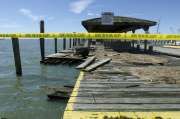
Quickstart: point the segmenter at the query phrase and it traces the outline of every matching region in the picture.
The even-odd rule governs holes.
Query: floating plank
[[[96,57],[94,56],[92,57],[90,57],[84,62],[75,68],[79,69],[84,69],[85,68],[94,61]]]
[[[92,71],[101,66],[111,61],[111,59],[109,58],[105,59],[104,59],[97,62],[89,66],[84,70],[86,71]]]
[[[72,97],[69,101],[69,103],[78,103],[85,104],[83,103],[94,104],[124,104],[122,103],[129,104],[180,104],[180,98],[169,98],[165,97],[161,98],[141,98],[143,97],[139,98],[105,98],[97,97],[99,98],[93,97]]]

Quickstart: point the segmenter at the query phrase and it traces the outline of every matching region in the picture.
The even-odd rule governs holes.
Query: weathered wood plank
[[[54,53],[56,54],[51,54],[45,57],[48,58],[61,58],[67,56],[69,54],[61,53]]]
[[[122,103],[129,104],[180,104],[180,98],[165,98],[167,97],[159,98],[103,98],[99,97],[101,98],[91,97],[76,97],[76,98],[74,101],[73,98],[74,100],[73,96],[71,100],[68,101],[71,103],[78,103],[82,104],[86,103],[91,104],[124,104]]]
[[[154,92],[152,91],[157,92],[159,91],[164,92],[180,92],[180,88],[166,87],[167,88],[163,87],[165,88],[151,87],[147,87],[143,88],[139,87],[131,88],[111,88],[113,87],[105,88],[91,88],[87,87],[83,88],[81,87],[77,89],[76,87],[75,90],[78,90],[80,92],[87,92],[85,91],[94,92],[100,92],[102,91],[111,92],[115,91],[120,92],[134,92],[138,91],[147,92]]]
[[[91,85],[93,84],[81,83],[81,87],[85,87],[88,88],[86,87],[91,88],[89,87],[96,88],[110,88],[108,87],[115,88],[125,88],[140,87],[145,87],[143,88],[152,87],[160,87],[158,88],[163,87],[171,87],[171,88],[173,87],[180,88],[180,85],[174,84],[144,84],[140,82],[128,83],[129,82],[119,83],[112,83],[108,82],[110,83],[95,84]]]
[[[129,110],[127,111],[133,110],[137,110],[135,111],[141,110],[145,111],[146,110],[152,111],[153,110],[166,110],[171,111],[169,110],[179,111],[180,109],[180,104],[80,104],[74,103],[76,104],[73,104],[74,111],[89,111],[87,110],[94,111],[99,111],[103,110],[106,111],[104,110],[113,111],[120,111]]]
[[[126,97],[170,97],[174,98],[176,97],[180,98],[180,92],[172,92],[156,91],[152,91],[154,92],[148,91],[138,91],[134,92],[136,91],[132,92],[105,92],[101,91],[103,92],[78,92],[78,95],[76,96],[81,97],[104,97],[111,98]],[[74,96],[76,95],[71,95]]]
[[[140,81],[133,81],[129,80],[131,81],[128,81],[124,80],[126,81],[122,80],[83,80],[82,79],[81,84],[93,84],[91,85],[96,84],[113,84],[126,83],[132,84],[136,83],[140,83],[143,84],[144,82],[144,84],[148,82],[142,81],[138,80]],[[180,85],[178,85],[179,86],[180,88]],[[153,85],[153,84],[152,83],[152,85]],[[171,85],[171,87],[172,87],[172,86]]]
[[[123,87],[123,88],[131,86],[136,86],[134,85],[139,86],[143,84],[141,83],[136,82],[134,83],[123,83],[111,84],[113,83],[105,84],[106,83],[102,84],[92,84],[94,85],[90,84],[86,84],[82,83],[80,84],[82,88],[83,87],[91,87],[94,88],[92,87],[99,88],[103,87],[101,88],[105,87],[103,88],[110,87]]]
[[[95,56],[87,58],[87,60],[75,68],[79,69],[83,69],[87,67],[89,65],[94,61],[96,57]]]
[[[81,83],[116,83],[127,82],[131,83],[138,82],[142,82],[146,83],[149,81],[143,80],[134,80],[136,79],[130,80],[125,80],[121,79],[123,80],[112,79],[108,79],[104,80],[106,79],[100,80],[102,79],[96,79],[98,80],[94,79],[96,80],[82,80]]]
[[[67,50],[61,50],[59,53],[72,54],[74,53],[74,51],[70,49],[65,49]]]
[[[100,79],[104,80],[109,79],[115,79],[119,80],[117,79],[122,80],[122,79],[125,80],[142,80],[144,79],[140,79],[137,77],[133,76],[129,76],[117,75],[112,76],[114,75],[102,75],[94,74],[96,75],[92,74],[94,75],[90,77],[88,76],[87,76],[82,80],[91,80]],[[90,75],[90,74],[89,73],[89,75]]]
[[[92,71],[101,66],[111,61],[111,59],[109,58],[105,59],[104,59],[97,62],[87,67],[84,71]]]

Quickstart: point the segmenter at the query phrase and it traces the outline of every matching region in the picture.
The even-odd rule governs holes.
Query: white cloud
[[[74,13],[79,14],[85,10],[91,3],[93,3],[94,0],[80,0],[70,3],[70,11],[72,11]]]
[[[47,17],[47,20],[51,21],[49,20],[54,20],[56,18],[52,17]]]
[[[87,13],[88,16],[94,16],[94,14],[92,13]]]
[[[87,16],[100,16],[100,14],[96,14],[91,12],[89,12],[88,11]]]
[[[50,20],[54,20],[54,17],[50,17],[42,15],[35,15],[34,12],[33,14],[31,10],[23,8],[22,7],[19,11],[21,14],[29,18],[34,21],[40,21],[41,19]]]
[[[23,27],[23,26],[16,23],[1,23],[0,26],[0,28],[19,28]]]
[[[41,20],[39,19],[43,16],[34,15],[31,10],[23,8],[18,11],[23,14],[25,16],[33,20],[34,21]]]

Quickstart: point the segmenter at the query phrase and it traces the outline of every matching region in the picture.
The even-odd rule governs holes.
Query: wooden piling
[[[74,46],[77,46],[77,39],[74,39]]]
[[[137,47],[137,51],[140,51],[140,45],[138,43]]]
[[[72,47],[74,47],[74,39],[72,39]]]
[[[78,46],[80,46],[80,39],[78,39],[77,42]]]
[[[135,46],[135,40],[133,40],[132,43],[132,47],[134,50]],[[135,30],[132,30],[133,35],[135,32]]]
[[[149,46],[149,47],[148,51],[151,52],[153,52],[153,46]]]
[[[19,42],[18,38],[12,38],[12,43],[13,49],[14,59],[16,71],[16,74],[19,76],[23,75],[22,74],[21,60],[20,55],[19,44]]]
[[[69,39],[69,48],[73,47],[72,46],[72,39]]]
[[[146,40],[144,40],[144,52],[148,51],[147,50],[147,45],[148,41]],[[145,27],[143,28],[146,34],[149,34],[149,27]]]
[[[148,51],[147,50],[147,40],[144,40],[144,52]]]
[[[44,38],[40,38],[40,46],[41,56],[41,60],[42,62],[45,58],[45,42]],[[44,21],[42,19],[40,22],[40,33],[44,33],[45,32],[44,27]]]
[[[66,39],[64,37],[63,42],[63,50],[66,50]]]
[[[54,39],[54,44],[55,46],[54,45],[55,49],[55,53],[57,53],[57,38]]]

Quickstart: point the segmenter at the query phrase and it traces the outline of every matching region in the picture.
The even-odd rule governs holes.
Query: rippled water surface
[[[73,68],[75,67],[65,66],[66,65],[48,66],[42,65],[39,63],[40,59],[39,40],[26,40],[20,41],[21,56],[23,73],[23,77],[16,77],[13,56],[11,40],[2,40],[0,43],[0,118],[4,117],[8,119],[60,119],[63,113],[63,111],[66,105],[66,101],[48,101],[44,91],[40,86],[49,85],[54,85],[58,86],[67,84],[70,85],[74,85],[76,77],[78,76],[78,71]],[[54,53],[54,45],[53,47],[54,42],[46,39],[46,54]],[[62,45],[61,41],[58,41],[58,47],[61,49]]]

